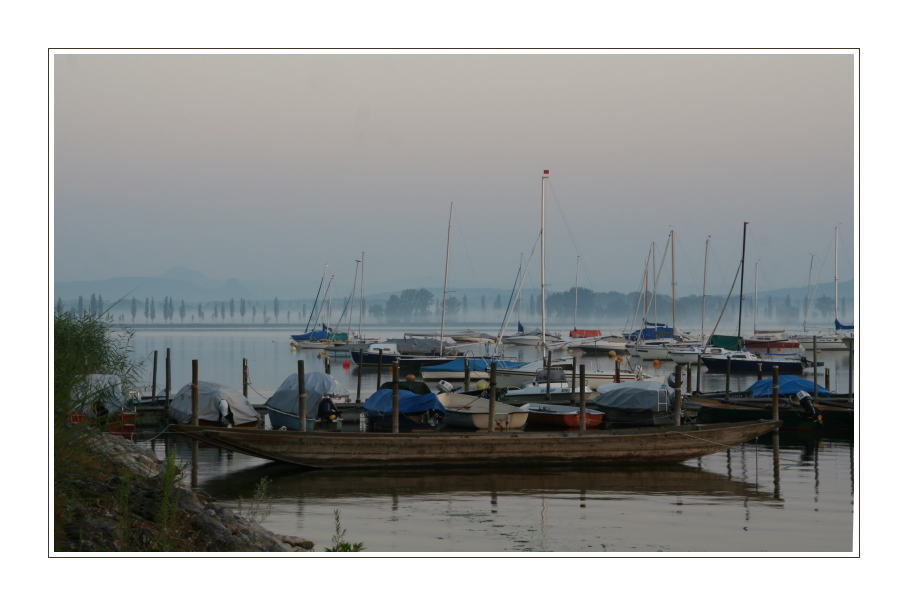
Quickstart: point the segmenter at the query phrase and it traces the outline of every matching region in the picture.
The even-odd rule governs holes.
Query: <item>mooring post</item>
[[[243,357],[242,362],[242,375],[243,395],[248,398],[249,371],[248,370],[248,359]]]
[[[171,398],[171,389],[172,385],[171,378],[171,361],[170,348],[166,348],[165,371],[165,397],[164,410],[168,411]]]
[[[359,353],[359,357],[360,363],[358,364],[357,375],[357,389],[356,404],[360,404],[362,402],[361,398],[362,378],[363,358],[364,354],[364,350],[360,349]]]
[[[464,383],[463,392],[466,393],[470,388],[470,366],[468,357],[465,354],[464,359]]]
[[[688,386],[692,385],[692,369],[690,363],[685,364],[686,368],[687,384]]]
[[[586,431],[587,427],[586,418],[586,391],[585,364],[581,364],[579,369],[580,377],[580,397],[579,395],[580,408],[579,427],[580,431]]]
[[[763,373],[762,362],[758,362],[757,365],[757,380],[763,380]]]
[[[377,372],[377,376],[376,391],[380,390],[380,387],[382,383],[382,369],[383,355],[383,351],[379,347],[378,357]]]
[[[818,377],[817,354],[817,338],[815,334],[812,339],[813,343],[813,353],[814,387],[814,391],[813,395],[815,399],[818,397]]]
[[[551,365],[552,353],[550,350],[547,355],[546,374],[546,400],[549,401],[551,400]],[[545,335],[543,335],[543,342],[545,342]]]
[[[831,391],[830,386],[830,369],[826,367],[825,372],[825,388],[827,391]]]
[[[772,389],[773,391],[773,400],[772,404],[773,408],[773,415],[772,419],[775,421],[779,420],[779,366],[773,366],[773,379],[772,377],[773,385]]]
[[[158,352],[159,351],[155,350],[153,356],[152,388],[151,401],[152,405],[157,405],[156,381],[157,369],[158,356]]]
[[[615,383],[619,383],[621,382],[620,375],[620,360],[616,358],[615,363],[615,376],[614,381]]]
[[[325,374],[329,374],[330,376],[330,368],[331,370],[330,360],[328,355],[327,350],[324,353],[324,365],[325,371],[324,369]]]
[[[849,353],[849,363],[848,386],[848,395],[853,398],[854,393],[853,390],[854,357],[854,340],[855,339],[851,338],[846,341]]]
[[[192,360],[192,372],[191,395],[192,417],[192,425],[197,426],[199,425],[199,412],[198,408],[199,404],[198,397],[198,360]]]
[[[393,385],[392,390],[392,433],[399,433],[399,365],[396,361],[392,367],[392,381]]]
[[[682,391],[681,387],[682,383],[682,368],[681,364],[677,364],[675,370],[675,395],[674,422],[675,426],[681,426],[682,395]]]
[[[572,369],[571,388],[571,395],[570,402],[572,405],[575,401],[576,386],[577,370],[577,366],[578,358],[575,353],[573,357]]]
[[[726,385],[725,390],[726,394],[726,398],[730,397],[730,388],[731,366],[731,357],[728,353],[726,368]]]
[[[698,394],[701,393],[701,385],[702,359],[702,353],[697,353],[697,376],[696,391]]]
[[[495,425],[495,411],[496,401],[497,379],[497,362],[492,362],[490,366],[490,384],[489,393],[488,430],[490,433],[494,431]]]
[[[304,369],[304,360],[300,359],[298,362],[298,394],[299,406],[298,406],[300,426],[299,430],[303,432],[307,431],[307,398],[305,390]]]

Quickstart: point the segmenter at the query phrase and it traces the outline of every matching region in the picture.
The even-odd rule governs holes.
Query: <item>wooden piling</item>
[[[813,397],[816,398],[818,397],[818,387],[819,389],[818,380],[817,351],[817,338],[815,334],[812,339],[813,343],[813,354],[814,386],[814,390]]]
[[[248,398],[249,373],[248,366],[248,359],[243,357],[242,362],[242,375],[243,395]]]
[[[619,383],[621,382],[620,373],[620,362],[617,358],[615,361],[615,376],[614,381],[615,383]]]
[[[305,390],[304,369],[304,360],[300,359],[298,361],[298,394],[299,404],[298,408],[300,424],[299,430],[303,432],[307,431],[307,398]]]
[[[171,376],[171,361],[170,348],[166,348],[165,371],[165,395],[164,410],[168,412],[171,399],[171,391],[172,387]]]
[[[763,380],[763,373],[762,362],[758,362],[760,363],[757,363],[757,380]]]
[[[157,405],[157,386],[156,382],[158,359],[158,352],[156,349],[153,354],[153,361],[151,402],[153,405]]]
[[[825,388],[827,391],[831,391],[830,386],[830,369],[826,367],[825,372]]]
[[[330,359],[328,355],[326,350],[324,353],[324,370],[325,374],[329,374],[330,376],[331,368]]]
[[[497,362],[491,362],[490,367],[489,409],[488,420],[488,430],[490,433],[494,431],[495,427],[495,409],[496,401],[497,379]]]
[[[547,355],[546,374],[546,401],[551,401],[551,365],[552,353],[550,350]],[[543,342],[545,342],[545,335],[543,335]]]
[[[581,432],[586,431],[587,427],[586,410],[586,394],[585,389],[586,383],[585,368],[585,364],[581,364],[579,369],[580,375],[580,395],[579,397],[580,407],[579,428]]]
[[[728,398],[730,394],[730,388],[731,366],[731,357],[729,353],[727,360],[726,369],[726,387],[725,385],[726,398]]]
[[[697,376],[696,391],[698,394],[701,393],[701,384],[702,362],[702,354],[698,352],[697,359]]]
[[[685,363],[686,370],[687,384],[688,386],[692,385],[692,372],[690,363]]]
[[[198,360],[192,360],[192,372],[191,395],[192,417],[192,425],[197,426],[199,425],[199,413],[198,406],[199,408],[198,393]]]
[[[677,364],[675,370],[675,388],[674,411],[674,422],[675,426],[681,426],[682,395],[682,368],[681,364]]]
[[[377,370],[377,376],[376,391],[380,390],[380,387],[382,383],[382,372],[383,352],[379,347]]]
[[[773,366],[773,378],[772,376],[773,385],[772,389],[773,395],[772,405],[773,407],[772,420],[776,421],[779,420],[779,366]]]
[[[470,388],[470,366],[468,357],[464,355],[464,383],[463,392],[466,393]]]
[[[364,350],[360,348],[360,353],[359,358],[360,362],[357,369],[357,387],[356,404],[361,404],[362,374],[363,362]]]
[[[576,384],[578,361],[577,355],[574,355],[573,358],[571,378],[571,392],[570,403],[572,404],[575,402]]]
[[[392,392],[392,433],[399,433],[399,365],[396,361],[392,367],[392,381],[393,385]]]

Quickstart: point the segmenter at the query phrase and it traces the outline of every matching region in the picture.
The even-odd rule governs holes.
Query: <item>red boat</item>
[[[555,405],[546,403],[528,403],[521,406],[520,408],[529,412],[527,423],[532,426],[556,427],[577,429],[580,425],[580,408],[576,406]],[[586,410],[586,429],[596,428],[601,424],[605,414],[598,411]]]

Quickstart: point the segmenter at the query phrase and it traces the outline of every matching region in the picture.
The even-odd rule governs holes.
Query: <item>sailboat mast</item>
[[[754,327],[753,331],[755,336],[757,333],[757,322],[758,306],[757,295],[758,273],[758,269],[759,265],[757,262],[755,265],[755,289],[754,308],[753,312],[754,318]]]
[[[835,320],[838,321],[838,226],[836,226],[835,231],[835,262],[834,285],[834,298],[835,296],[834,306]]]
[[[746,234],[748,222],[744,222],[744,232],[742,246],[742,254],[740,266],[741,270],[741,277],[739,301],[739,311],[737,332],[738,344],[739,348],[741,345],[741,328],[743,313],[743,302],[744,280],[744,268],[746,245]]]
[[[677,332],[676,315],[676,287],[675,264],[675,231],[671,229],[672,271],[672,337],[676,336]]]
[[[575,295],[574,318],[574,330],[577,330],[577,318],[578,296],[578,288],[579,268],[579,264],[580,258],[578,255],[577,260],[577,265],[575,273]]]
[[[542,340],[543,356],[545,357],[547,346],[546,317],[546,301],[545,292],[546,276],[545,272],[546,266],[545,239],[545,193],[546,183],[549,171],[545,169],[542,178],[541,229],[540,235],[541,239],[541,288]]]
[[[708,235],[706,242],[704,266],[703,295],[701,306],[701,333],[702,345],[706,346],[705,335],[705,319],[706,297],[707,272],[708,258],[708,253],[710,238]]]
[[[361,254],[361,258],[362,274],[360,281],[360,305],[359,326],[359,330],[358,328],[360,338],[362,338],[362,325],[364,305],[363,291],[364,273],[364,263],[365,255],[364,250]]]
[[[446,254],[442,310],[441,327],[439,349],[439,355],[444,355],[444,334],[446,310],[448,275],[448,264],[450,252],[450,244],[451,226],[453,211],[453,201],[450,204]]]
[[[355,260],[355,272],[353,285],[349,301],[350,301],[350,314],[348,318],[348,323],[347,332],[349,333],[352,324],[353,308],[355,303],[357,279],[358,277],[360,260]],[[346,306],[345,308],[345,314],[346,312]]]

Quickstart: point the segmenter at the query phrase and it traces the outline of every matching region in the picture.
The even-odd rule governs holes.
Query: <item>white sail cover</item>
[[[77,411],[92,416],[95,412],[95,403],[101,403],[109,414],[125,408],[122,392],[122,385],[120,377],[116,375],[98,374],[90,374],[73,388],[72,398]]]
[[[199,420],[218,422],[222,416],[219,407],[220,400],[225,400],[233,414],[233,424],[238,425],[260,420],[260,416],[245,396],[239,390],[212,382],[198,381],[198,400]],[[170,406],[170,413],[174,418],[183,423],[192,423],[192,403],[191,384],[186,384],[174,397]]]
[[[315,418],[318,411],[318,404],[325,395],[334,396],[344,396],[349,395],[348,390],[329,374],[322,372],[312,372],[304,374],[304,386],[306,397],[307,418]],[[288,376],[266,403],[267,407],[286,413],[298,416],[299,412],[299,376],[297,372]]]

